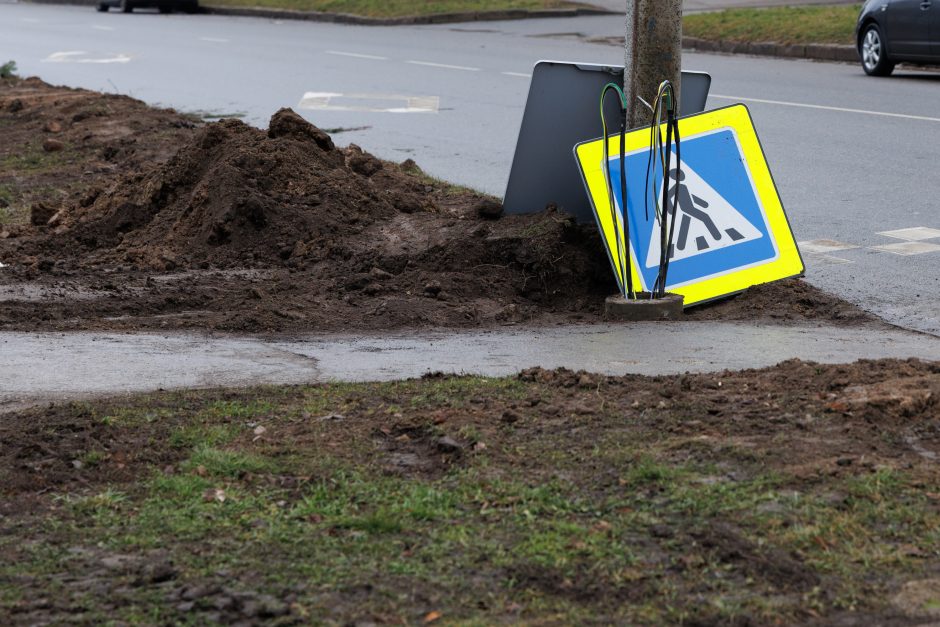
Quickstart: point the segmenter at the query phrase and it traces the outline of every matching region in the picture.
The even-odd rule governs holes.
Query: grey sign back
[[[571,153],[576,144],[602,135],[599,104],[601,91],[608,81],[623,85],[623,67],[550,61],[540,61],[535,66],[504,200],[504,212],[508,214],[536,213],[553,203],[583,223],[595,222],[585,188]],[[680,115],[688,115],[704,111],[711,80],[707,73],[682,71]],[[610,96],[605,103],[605,112],[609,127],[619,125],[619,108],[615,98]]]

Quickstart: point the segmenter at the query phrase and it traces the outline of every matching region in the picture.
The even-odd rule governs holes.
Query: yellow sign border
[[[755,189],[763,208],[770,236],[774,238],[778,254],[776,258],[763,263],[679,287],[669,289],[684,296],[686,306],[705,302],[742,291],[751,286],[787,278],[804,275],[805,267],[747,107],[741,103],[679,119],[680,136],[687,140],[699,135],[728,128],[735,132]],[[603,166],[603,139],[579,143],[574,149],[582,177],[588,190],[593,211],[619,284],[624,285],[625,277],[616,267],[617,248],[610,207],[610,198]],[[625,137],[625,153],[649,149],[651,134],[649,127],[628,132]],[[631,248],[630,267],[634,287],[643,285],[643,279],[637,269],[634,253]],[[613,157],[620,154],[620,136],[616,134],[608,137],[608,153]],[[660,128],[665,143],[665,124]]]

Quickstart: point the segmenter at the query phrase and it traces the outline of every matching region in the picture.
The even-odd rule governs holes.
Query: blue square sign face
[[[666,289],[674,288],[770,262],[778,258],[779,252],[769,229],[767,217],[734,130],[729,126],[681,140],[681,171],[675,168],[676,156],[673,152],[669,175],[668,218],[671,224],[673,202],[678,202]],[[642,278],[644,291],[651,289],[657,279],[661,249],[659,224],[656,218],[656,198],[662,203],[663,167],[657,160],[650,164],[649,150],[644,149],[626,154],[627,196],[633,264]],[[623,222],[623,203],[620,197],[620,170],[619,155],[610,155],[609,175],[622,228]]]

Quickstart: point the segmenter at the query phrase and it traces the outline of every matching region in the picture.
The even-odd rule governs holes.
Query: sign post
[[[639,97],[649,102],[654,97],[662,80],[669,80],[675,88],[676,97],[681,99],[680,86],[682,22],[682,0],[626,0],[624,93],[627,98],[630,118],[628,122],[631,129],[650,124],[652,116],[650,110],[640,103]]]

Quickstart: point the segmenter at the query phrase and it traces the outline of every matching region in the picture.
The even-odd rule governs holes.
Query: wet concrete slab
[[[190,334],[0,333],[0,411],[43,400],[56,400],[180,388],[236,387],[260,384],[290,384],[335,381],[390,380],[420,376],[429,372],[508,375],[530,366],[563,367],[615,375],[630,373],[653,375],[765,367],[792,358],[834,363],[884,357],[940,360],[940,337],[884,327],[848,328],[801,325],[780,326],[706,322],[653,323],[536,328],[511,328],[483,331],[404,333],[375,336],[307,336],[290,340]]]

